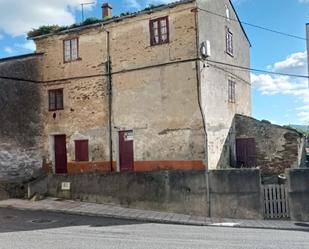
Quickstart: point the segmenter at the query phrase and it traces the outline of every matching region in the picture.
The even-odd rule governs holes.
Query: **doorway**
[[[122,172],[129,171],[133,171],[134,169],[134,148],[133,150],[134,144],[133,130],[129,130],[127,131],[120,131],[119,134],[119,163],[120,171]]]
[[[236,154],[237,164],[237,168],[249,168],[256,167],[256,143],[254,138],[239,138],[241,139],[236,139]]]
[[[55,155],[55,173],[58,174],[67,174],[67,159],[66,140],[66,135],[55,135],[54,137]]]

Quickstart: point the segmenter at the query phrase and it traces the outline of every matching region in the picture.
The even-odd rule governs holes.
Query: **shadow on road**
[[[18,210],[6,208],[0,208],[0,233],[4,233],[22,231],[28,231],[49,229],[65,227],[80,226],[100,227],[125,225],[142,224],[142,222],[139,222],[127,220],[110,218],[85,216],[65,214],[43,211],[38,211]]]

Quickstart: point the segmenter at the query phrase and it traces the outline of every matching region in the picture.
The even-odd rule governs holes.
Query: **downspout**
[[[102,25],[103,30],[106,32],[107,36],[107,42],[106,40],[107,46],[107,59],[106,68],[108,79],[108,118],[109,136],[109,154],[110,170],[112,173],[113,169],[113,151],[112,132],[112,65],[111,61],[110,42],[110,31],[109,31]]]
[[[206,200],[208,209],[207,216],[211,217],[210,187],[209,180],[208,156],[208,150],[207,135],[206,122],[201,101],[202,97],[201,88],[201,78],[200,57],[200,50],[199,33],[199,29],[198,22],[199,24],[198,17],[198,10],[197,5],[196,7],[193,11],[195,15],[196,36],[196,69],[197,87],[197,91],[198,103],[202,118],[204,132],[205,134],[205,170],[206,190]]]

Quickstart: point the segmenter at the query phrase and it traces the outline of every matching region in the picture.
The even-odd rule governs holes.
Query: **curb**
[[[273,230],[290,231],[294,231],[309,232],[309,228],[296,228],[274,227],[270,227],[272,226],[267,227],[244,225],[238,223],[234,225],[224,225],[224,223],[218,224],[219,223],[203,222],[191,222],[175,221],[160,219],[150,218],[134,217],[122,215],[108,214],[97,214],[86,212],[70,210],[50,209],[41,208],[39,209],[26,208],[16,207],[9,205],[4,205],[0,207],[1,208],[9,208],[17,210],[38,211],[48,212],[55,213],[63,214],[76,215],[92,217],[100,217],[105,218],[122,219],[132,221],[136,221],[145,223],[148,222],[158,224],[182,225],[190,226],[209,227],[235,228],[248,229],[254,229]]]

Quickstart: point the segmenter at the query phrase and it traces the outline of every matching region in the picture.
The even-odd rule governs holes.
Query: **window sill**
[[[227,53],[230,57],[234,58],[234,54],[230,53],[226,51],[226,55]]]
[[[64,61],[64,64],[72,63],[75,62],[80,61],[83,59],[80,57],[74,60],[66,61]]]
[[[154,44],[150,44],[150,47],[160,46],[161,45],[165,45],[171,43],[168,41],[166,42],[158,43]]]
[[[47,111],[51,112],[62,111],[65,109],[50,109]]]

